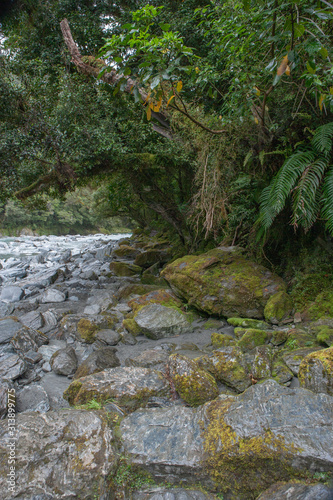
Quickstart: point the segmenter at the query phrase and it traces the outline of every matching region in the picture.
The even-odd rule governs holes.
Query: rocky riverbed
[[[187,500],[222,499],[226,500],[333,499],[330,479],[333,469],[333,318],[325,316],[314,321],[302,322],[295,312],[283,280],[245,257],[241,248],[222,247],[197,256],[185,256],[174,261],[171,245],[157,237],[96,235],[89,236],[0,238],[0,474],[1,499],[81,499]],[[7,394],[16,394],[16,454],[12,490],[9,476],[10,412]]]

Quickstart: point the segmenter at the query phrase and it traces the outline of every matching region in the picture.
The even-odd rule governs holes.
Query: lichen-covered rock
[[[197,406],[214,399],[218,396],[219,392],[215,379],[207,372],[201,369],[196,362],[184,356],[177,354],[172,354],[169,359],[169,366],[170,376],[174,384],[175,388],[183,400],[192,406]]]
[[[272,376],[277,383],[281,384],[286,384],[290,381],[291,381],[294,375],[292,371],[281,361],[277,360],[279,361],[277,361],[273,363]]]
[[[120,366],[120,362],[116,354],[116,349],[111,347],[105,347],[90,354],[79,366],[74,375],[74,379],[76,379],[90,375],[99,372],[108,368],[112,368]]]
[[[119,405],[129,410],[134,410],[145,405],[151,396],[163,396],[168,394],[169,388],[167,381],[160,372],[145,368],[119,367],[105,370],[98,373],[77,379],[73,381],[64,393],[64,397],[71,405],[84,404],[93,399],[99,402],[104,402],[109,399],[115,399]]]
[[[56,499],[75,498],[86,500],[96,497],[105,499],[108,488],[107,476],[115,469],[116,461],[116,456],[112,446],[112,432],[104,415],[100,412],[68,409],[41,414],[35,413],[18,414],[16,424],[19,446],[17,450],[15,467],[16,479],[15,496],[8,486],[8,462],[8,442],[11,442],[7,420],[0,421],[0,455],[7,458],[0,462],[0,479],[1,499],[8,500],[14,497],[25,499],[48,498]]]
[[[254,359],[252,363],[252,374],[254,378],[259,380],[271,377],[271,360],[272,356],[271,350],[269,346],[261,346],[256,348],[255,353]]]
[[[284,291],[280,291],[269,298],[265,307],[264,312],[265,320],[273,324],[278,324],[285,319],[287,319],[291,314],[293,309],[293,305],[291,297]]]
[[[323,484],[309,484],[297,482],[290,482],[286,483],[280,482],[273,485],[259,496],[256,500],[328,500],[333,500],[333,490],[325,485]]]
[[[113,330],[109,329],[104,329],[98,331],[95,336],[95,341],[98,346],[113,346],[118,344],[121,339],[121,337],[119,333]]]
[[[284,330],[274,330],[272,333],[272,335],[270,341],[274,346],[278,346],[284,343],[285,343],[288,338],[288,331]]]
[[[235,247],[225,248],[221,247],[197,256],[191,255],[178,259],[166,267],[161,274],[170,284],[172,288],[192,305],[205,312],[227,317],[262,318],[264,313],[264,307],[271,296],[279,291],[285,291],[286,286],[282,279],[272,273],[267,269],[243,257],[240,250]]]
[[[140,328],[137,324],[135,320],[132,318],[127,318],[123,320],[122,325],[127,331],[135,337],[141,333],[141,329]]]
[[[265,344],[270,339],[271,333],[266,331],[252,328],[248,328],[245,332],[240,339],[237,344],[242,350],[244,352],[248,352],[254,349],[258,346]]]
[[[333,347],[326,349],[317,351],[307,355],[300,364],[298,376],[300,381],[300,385],[317,393],[326,393],[333,396]]]
[[[239,392],[244,391],[251,383],[244,356],[239,347],[235,347],[227,347],[214,351],[209,360],[212,366],[212,372],[216,379]]]
[[[81,338],[81,339],[87,343],[93,343],[98,329],[98,325],[94,322],[88,319],[83,318],[78,321],[77,326],[77,332]]]
[[[333,346],[333,329],[331,325],[319,325],[314,328],[314,330],[316,333],[316,338],[319,343],[328,347],[329,347]]]
[[[319,293],[314,301],[308,308],[306,312],[307,317],[312,320],[317,320],[321,318],[328,317],[333,317],[333,292],[330,290],[324,290],[323,292]]]
[[[50,360],[50,364],[53,370],[56,374],[61,375],[67,376],[72,374],[76,371],[78,362],[75,351],[72,346],[67,347],[59,350],[55,352],[52,356]]]
[[[120,277],[129,277],[140,274],[142,270],[142,268],[133,264],[128,263],[119,261],[114,261],[110,263],[110,269],[113,274]]]
[[[167,307],[157,303],[153,303],[143,307],[137,312],[134,318],[139,328],[141,333],[145,334],[148,338],[154,339],[158,339],[180,334],[191,331],[192,327],[185,313],[173,308]]]

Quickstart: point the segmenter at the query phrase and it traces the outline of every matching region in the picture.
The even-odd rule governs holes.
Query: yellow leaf
[[[182,81],[178,81],[177,84],[176,88],[177,92],[180,92],[183,86]]]
[[[285,73],[288,77],[289,76],[291,71],[290,68],[290,67],[288,64],[285,71]]]
[[[333,95],[333,87],[330,87],[330,94]]]
[[[325,94],[321,94],[320,97],[319,101],[319,105],[320,111],[322,111],[323,103],[326,97],[326,95]]]
[[[261,93],[259,88],[255,86],[254,88],[255,92],[256,95],[259,96],[260,96],[260,92]]]
[[[151,109],[149,105],[147,108],[147,120],[150,121],[151,119]]]
[[[259,122],[258,118],[255,117],[254,120],[257,125]]]
[[[162,104],[162,95],[159,100],[155,106],[153,106],[153,111],[155,112],[159,112],[160,109]]]
[[[285,55],[278,69],[277,70],[277,74],[278,76],[282,76],[286,70],[288,66],[288,55]]]
[[[199,67],[195,67],[195,72],[198,73],[199,73]]]
[[[172,95],[167,102],[166,106],[167,108],[173,98],[176,96],[174,95]]]

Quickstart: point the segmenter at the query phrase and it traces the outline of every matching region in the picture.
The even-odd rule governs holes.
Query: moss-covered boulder
[[[293,309],[293,305],[291,297],[283,290],[271,296],[267,302],[264,311],[265,320],[273,324],[278,324],[289,317],[290,317]]]
[[[211,336],[211,341],[212,345],[216,348],[219,348],[233,345],[236,343],[235,339],[231,335],[218,333],[212,333]]]
[[[287,330],[274,330],[272,333],[272,335],[270,341],[274,346],[279,346],[283,344],[287,341],[289,335]]]
[[[128,410],[133,410],[145,406],[149,398],[153,396],[166,396],[169,392],[169,386],[162,374],[158,371],[145,368],[118,367],[108,369],[88,376],[79,378],[73,381],[64,393],[63,397],[72,405],[77,405],[84,404],[93,399],[101,403],[113,398],[118,404]]]
[[[139,250],[133,247],[126,244],[120,244],[119,247],[114,249],[113,252],[113,256],[120,258],[135,259],[140,252],[139,251]]]
[[[61,325],[64,330],[68,332],[72,332],[76,334],[79,340],[83,341],[87,343],[93,343],[95,340],[97,332],[106,329],[112,329],[118,321],[116,316],[112,314],[102,313],[103,314],[94,317],[94,320],[86,318],[79,318],[75,316],[67,316],[62,320]]]
[[[160,264],[166,263],[168,259],[168,255],[166,251],[162,250],[154,249],[149,249],[139,254],[136,258],[134,262],[134,264],[141,267],[146,269],[150,267],[156,263],[162,263]]]
[[[294,375],[292,371],[288,368],[284,362],[280,360],[278,360],[273,363],[272,376],[274,380],[280,384],[286,384],[291,381]]]
[[[316,351],[306,356],[300,364],[298,376],[302,387],[309,389],[317,393],[325,393],[333,396],[333,347],[327,349]]]
[[[329,347],[333,346],[333,329],[331,325],[319,325],[314,328],[314,330],[316,334],[316,338],[319,344]]]
[[[271,377],[271,364],[272,354],[270,346],[261,346],[256,348],[253,362],[252,363],[252,375],[254,379],[260,380]]]
[[[178,294],[198,309],[211,314],[228,317],[262,318],[264,314],[264,309],[270,297],[280,291],[286,291],[286,286],[282,279],[272,273],[267,269],[245,258],[242,254],[241,250],[234,247],[225,248],[221,247],[197,256],[191,255],[180,258],[168,265],[161,274]]]
[[[177,354],[172,354],[169,359],[169,365],[170,375],[176,389],[182,399],[192,406],[197,406],[214,399],[218,396],[219,393],[216,381],[210,374],[200,368],[196,362],[184,356]]]
[[[266,331],[253,328],[248,328],[245,332],[237,344],[241,348],[243,352],[247,352],[251,351],[257,347],[266,343],[267,343],[271,336],[271,333]]]
[[[95,339],[95,336],[98,330],[98,325],[92,321],[85,318],[83,318],[78,321],[77,326],[77,331],[82,340],[86,342],[87,343],[93,343]]]
[[[139,266],[125,262],[119,261],[114,261],[110,263],[110,271],[115,275],[121,277],[129,277],[141,274],[142,268]]]
[[[251,385],[250,375],[249,374],[244,356],[239,347],[230,346],[232,347],[227,347],[214,351],[212,355],[208,358],[211,365],[211,370],[215,378],[238,392],[241,392]]]
[[[123,320],[122,325],[127,331],[135,337],[141,333],[141,329],[140,328],[137,324],[133,318],[127,318]]]

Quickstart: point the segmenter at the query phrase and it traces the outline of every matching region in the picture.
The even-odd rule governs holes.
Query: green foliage
[[[331,168],[333,132],[333,121],[316,129],[308,149],[301,148],[285,161],[282,167],[269,186],[263,190],[261,197],[261,208],[259,218],[259,223],[265,231],[272,225],[274,219],[284,208],[288,198],[292,196],[292,217],[291,222],[294,227],[302,226],[306,231],[310,229],[320,214],[326,221],[326,226],[330,233],[333,234],[333,172]]]
[[[155,484],[155,483],[151,476],[145,471],[140,469],[139,467],[129,463],[125,456],[121,456],[119,461],[117,470],[112,480],[117,490],[129,491],[140,490],[143,486],[147,485],[151,485]]]

